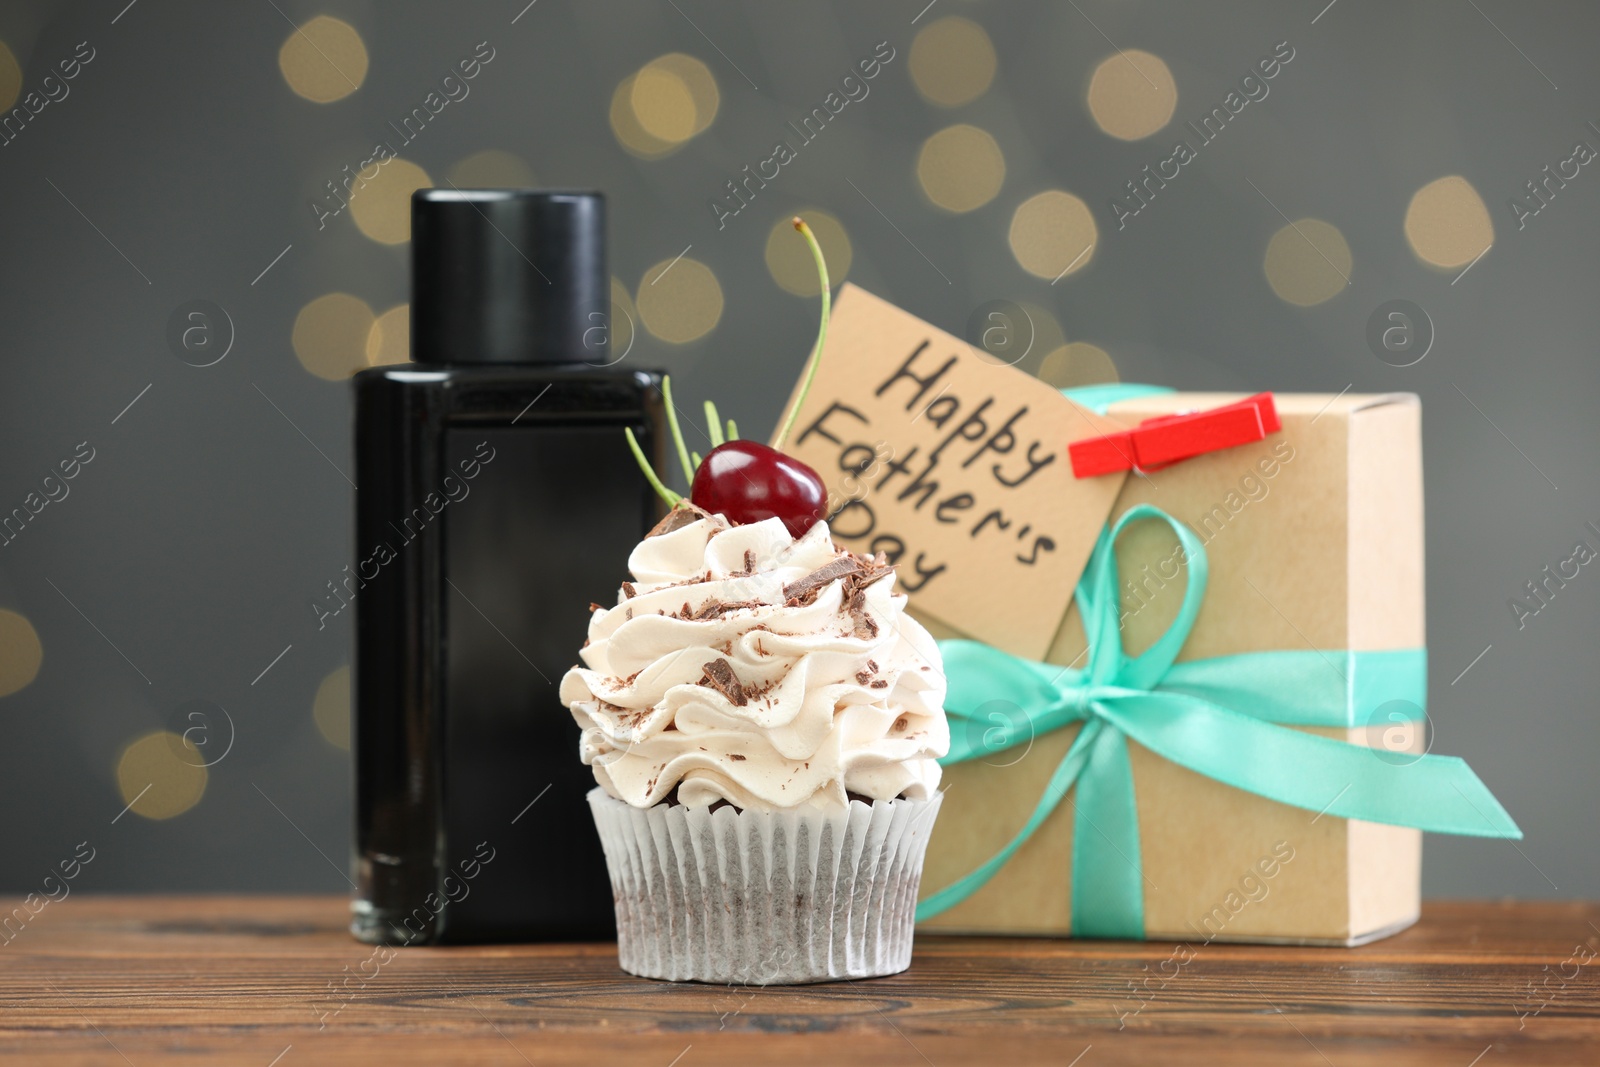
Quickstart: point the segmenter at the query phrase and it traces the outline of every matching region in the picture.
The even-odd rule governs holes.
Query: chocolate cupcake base
[[[606,854],[615,899],[620,964],[628,973],[657,979],[750,985],[797,984],[888,975],[905,970],[910,964],[915,908],[925,849],[942,799],[851,802],[846,810],[832,813],[814,810],[763,812],[661,805],[639,810],[596,789],[587,794]]]

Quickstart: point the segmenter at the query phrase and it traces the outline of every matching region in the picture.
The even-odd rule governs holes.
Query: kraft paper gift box
[[[1424,647],[1423,519],[1419,405],[1415,396],[1278,395],[1282,431],[1253,444],[1197,456],[1146,476],[1129,477],[1113,507],[1112,519],[1138,504],[1153,504],[1186,523],[1203,539],[1210,570],[1206,596],[1178,662],[1264,650],[1376,650]],[[1260,941],[1353,945],[1388,935],[1417,921],[1420,901],[1421,831],[1322,815],[1237,790],[1128,743],[1136,790],[1146,936],[1153,939]],[[1078,730],[1071,726],[1036,738],[1025,757],[1009,751],[946,768],[950,801],[930,843],[923,891],[934,891],[985,862],[1025,822]],[[1015,934],[1070,934],[1073,797],[1071,793],[1046,823],[976,894],[923,924],[931,930]],[[1122,639],[1132,652],[1147,645],[1174,620],[1187,575],[1174,564],[1176,537],[1158,523],[1131,526],[1116,546],[1126,624]],[[1422,750],[1421,723],[1382,719],[1347,728],[1305,728],[1359,745],[1381,744],[1388,753]],[[1236,402],[1240,395],[1168,393],[1113,404],[1108,413],[1131,425],[1153,417]],[[1075,607],[1067,615],[1045,659],[1071,665],[1085,653],[1084,630]],[[960,636],[952,628],[928,619],[940,637]]]
[[[950,684],[952,750],[945,767],[946,798],[929,844],[918,913],[925,930],[1355,945],[1405,928],[1419,912],[1420,828],[1498,838],[1521,833],[1464,762],[1424,753],[1425,672],[1420,408],[1415,396],[1277,396],[1278,427],[1263,418],[1253,441],[1203,452],[1150,471],[1075,477],[1068,446],[1241,397],[1100,386],[1066,395],[851,285],[843,286],[814,388],[802,400],[786,450],[817,470],[829,489],[831,534],[854,551],[887,553],[913,612],[937,639]]]

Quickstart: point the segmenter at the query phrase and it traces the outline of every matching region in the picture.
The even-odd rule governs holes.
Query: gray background
[[[1586,571],[1520,633],[1506,602],[1600,518],[1593,250],[1600,235],[1600,172],[1585,171],[1520,233],[1506,200],[1580,138],[1599,145],[1600,73],[1592,57],[1600,15],[1580,4],[1335,3],[976,2],[909,0],[863,4],[561,3],[481,3],[97,1],[72,5],[6,0],[0,26],[29,87],[85,38],[98,50],[63,100],[0,153],[0,308],[6,380],[0,391],[0,509],[9,510],[83,439],[97,458],[0,558],[0,603],[31,618],[45,651],[38,679],[0,702],[3,735],[1,887],[27,892],[83,838],[99,849],[78,889],[339,891],[351,824],[349,757],[321,737],[310,714],[318,682],[350,659],[349,612],[317,633],[308,604],[349,559],[350,487],[325,459],[350,470],[348,387],[307,374],[289,345],[296,311],[322,292],[351,291],[379,310],[406,299],[405,246],[378,246],[342,217],[318,233],[306,200],[483,40],[497,49],[494,64],[404,153],[438,179],[456,159],[492,147],[520,154],[544,185],[601,187],[611,197],[613,274],[627,282],[688,246],[720,279],[728,304],[715,331],[683,347],[641,336],[629,360],[674,371],[686,397],[711,396],[754,437],[768,430],[805,353],[817,305],[779,290],[762,261],[769,226],[803,206],[823,207],[845,223],[855,247],[850,279],[957,334],[978,304],[999,298],[1034,302],[1114,356],[1123,378],[1196,390],[1418,391],[1425,409],[1432,717],[1439,750],[1467,757],[1528,833],[1522,844],[1430,837],[1424,883],[1429,895],[1600,896],[1600,867],[1593,845],[1600,578]],[[1121,234],[1106,203],[1170,138],[1124,143],[1100,133],[1083,104],[1088,76],[1113,45],[1162,56],[1179,84],[1178,122],[1210,108],[1271,45],[1287,38],[1298,52],[1270,91]],[[168,821],[125,815],[114,771],[121,748],[197,698],[226,707],[237,733],[198,806]],[[701,57],[715,74],[723,99],[714,125],[668,159],[641,161],[620,148],[606,121],[614,86],[669,50]],[[753,207],[718,233],[706,200],[883,39],[899,57]],[[1466,175],[1487,202],[1497,233],[1492,251],[1460,280],[1417,261],[1400,228],[1411,193],[1442,174]],[[1020,270],[1004,239],[1014,205],[1050,186],[1072,190],[1094,209],[1102,236],[1090,266],[1053,286]],[[1291,217],[1314,216],[1338,225],[1354,252],[1350,287],[1312,309],[1279,301],[1263,278],[1262,252],[1283,220],[1250,181]],[[907,58],[917,29],[950,13],[977,20],[994,40],[999,72],[988,94],[954,111],[930,106],[911,85]],[[912,173],[922,140],[958,120],[987,128],[1005,151],[1009,175],[994,202],[963,216],[931,208]],[[336,104],[311,105],[286,88],[276,58],[291,26],[325,10],[358,28],[372,58],[362,89]],[[1431,313],[1438,339],[1423,363],[1399,370],[1376,359],[1363,338],[1370,313],[1390,298],[1414,299]],[[225,307],[238,335],[228,359],[202,370],[178,361],[164,339],[172,309],[200,297]],[[257,285],[250,282],[288,244],[294,247]]]

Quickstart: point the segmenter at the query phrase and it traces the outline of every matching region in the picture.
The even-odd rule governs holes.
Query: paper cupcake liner
[[[620,965],[631,974],[658,979],[753,985],[794,984],[887,975],[906,970],[911,959],[914,915],[925,849],[942,799],[852,802],[844,812],[801,811],[763,812],[661,805],[639,810],[595,788],[588,795],[608,864],[615,900]]]

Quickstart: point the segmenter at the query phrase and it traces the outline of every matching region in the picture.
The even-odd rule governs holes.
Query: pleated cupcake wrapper
[[[639,810],[594,788],[588,795],[608,863],[616,905],[619,957],[622,969],[642,977],[750,985],[791,984],[886,975],[904,971],[910,964],[915,909],[925,849],[942,799],[853,802],[842,812],[801,811],[761,812],[659,805]]]

